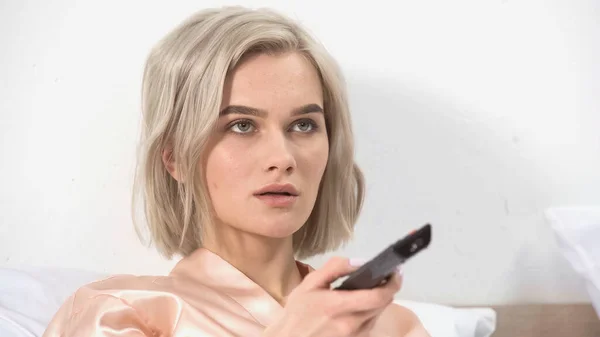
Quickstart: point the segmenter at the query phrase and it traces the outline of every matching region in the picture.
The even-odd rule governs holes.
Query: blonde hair
[[[162,255],[170,259],[175,254],[185,256],[202,246],[202,239],[212,225],[212,209],[204,181],[201,162],[205,144],[218,118],[225,78],[233,70],[243,57],[251,53],[272,53],[299,52],[309,60],[319,72],[323,88],[325,117],[330,149],[328,161],[313,210],[306,223],[292,236],[295,255],[301,259],[336,249],[350,239],[362,206],[364,189],[363,174],[354,161],[354,145],[345,84],[338,66],[322,46],[302,28],[285,16],[268,9],[248,9],[241,7],[225,7],[200,11],[183,22],[161,40],[150,52],[144,69],[142,91],[142,125],[133,195],[133,218],[138,235],[142,238],[136,218],[137,197],[141,197],[150,237]],[[167,170],[162,160],[164,150],[171,150],[177,172],[182,173],[178,182]]]

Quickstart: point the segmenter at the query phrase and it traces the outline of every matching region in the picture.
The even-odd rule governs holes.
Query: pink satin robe
[[[129,337],[138,336],[151,337],[259,336],[283,309],[281,305],[259,286],[237,269],[217,255],[206,249],[199,249],[178,263],[168,276],[141,276],[119,275],[83,286],[74,293],[63,305],[54,317],[42,337]],[[371,336],[395,336],[387,326],[392,326],[394,322],[381,322],[387,318],[378,321]],[[296,262],[303,277],[313,269],[308,265]]]

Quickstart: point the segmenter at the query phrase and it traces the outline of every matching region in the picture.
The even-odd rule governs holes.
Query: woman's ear
[[[172,147],[169,146],[164,149],[162,153],[162,160],[165,167],[170,174],[175,180],[180,181],[180,175],[176,168],[178,167],[175,164],[175,159],[173,155],[173,151]]]

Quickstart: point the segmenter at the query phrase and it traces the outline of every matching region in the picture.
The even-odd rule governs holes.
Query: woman
[[[409,310],[392,303],[394,294],[400,289],[401,277],[397,275],[384,285],[373,290],[341,291],[330,290],[330,283],[357,268],[341,257],[332,259],[321,269],[316,270],[296,260],[335,249],[349,239],[362,204],[363,178],[353,159],[353,139],[345,89],[335,62],[301,27],[273,11],[231,7],[198,12],[171,32],[152,50],[146,65],[143,82],[143,126],[137,187],[142,191],[145,214],[152,239],[161,253],[168,258],[177,255],[184,256],[167,277],[117,276],[81,287],[60,309],[45,332],[46,337],[95,336],[428,336],[417,318]]]

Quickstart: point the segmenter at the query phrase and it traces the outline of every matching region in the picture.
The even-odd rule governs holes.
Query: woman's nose
[[[296,162],[295,157],[288,139],[287,138],[285,133],[274,133],[265,139],[265,165],[266,171],[276,171],[291,173],[296,169]]]

